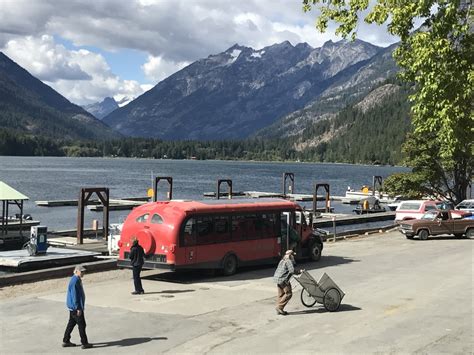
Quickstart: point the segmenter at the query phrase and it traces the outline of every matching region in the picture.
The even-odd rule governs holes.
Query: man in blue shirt
[[[92,345],[88,341],[85,329],[86,327],[86,323],[84,315],[85,303],[85,295],[82,283],[82,278],[86,270],[84,266],[78,265],[74,268],[74,273],[70,280],[68,287],[66,301],[67,307],[70,313],[69,316],[69,320],[64,334],[62,346],[65,347],[74,347],[77,345],[70,341],[72,332],[76,324],[78,325],[79,332],[83,349],[92,348]]]

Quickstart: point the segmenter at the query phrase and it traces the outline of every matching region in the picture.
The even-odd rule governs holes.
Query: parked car
[[[461,210],[470,212],[474,212],[474,199],[468,199],[464,200],[455,207],[456,210]]]
[[[472,215],[469,213],[464,213],[460,214],[456,211],[429,211],[423,215],[421,219],[406,220],[399,222],[399,231],[406,236],[407,239],[413,239],[415,235],[421,240],[426,240],[431,235],[453,235],[456,237],[460,237],[465,236],[469,238],[474,238],[474,219],[464,218]]]
[[[420,219],[426,212],[431,211],[438,211],[438,205],[441,201],[423,200],[408,200],[406,201],[402,201],[398,207],[397,206],[396,212],[395,221],[398,221],[414,219]]]

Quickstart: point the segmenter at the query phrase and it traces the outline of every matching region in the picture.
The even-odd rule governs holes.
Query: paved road
[[[324,272],[328,273],[346,293],[340,312],[328,313],[322,307],[304,308],[299,299],[300,287],[294,289],[295,294],[287,308],[290,313],[287,317],[275,315],[274,306],[276,290],[271,279],[273,268],[265,268],[246,270],[230,278],[150,273],[144,281],[145,296],[130,296],[132,281],[128,279],[89,284],[86,277],[84,281],[87,297],[86,319],[89,339],[97,347],[88,351],[98,353],[117,352],[150,353],[422,353],[473,353],[473,239],[434,238],[426,241],[407,240],[396,231],[383,234],[326,245],[322,262],[304,264],[305,268],[317,279]],[[64,288],[38,296],[33,295],[1,301],[0,313],[1,323],[0,354],[24,352],[82,352],[81,348],[65,349],[60,347],[62,335],[67,319],[64,303],[65,295]],[[78,334],[76,329],[72,340],[78,342]]]

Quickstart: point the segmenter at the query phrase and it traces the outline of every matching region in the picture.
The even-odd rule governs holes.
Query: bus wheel
[[[223,266],[223,273],[224,275],[229,276],[235,274],[237,269],[237,259],[235,255],[233,254],[228,254],[224,259],[222,264]]]
[[[316,242],[318,241],[313,241],[310,246],[310,257],[312,261],[319,261],[321,257],[321,248],[322,250],[320,243]]]

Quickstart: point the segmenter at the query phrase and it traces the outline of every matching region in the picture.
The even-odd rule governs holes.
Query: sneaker
[[[93,345],[89,343],[85,344],[84,344],[80,347],[83,349],[88,349],[93,347]]]
[[[76,345],[76,344],[69,341],[70,342],[64,342],[62,343],[62,347],[75,347]]]
[[[286,315],[289,314],[285,311],[277,307],[276,309],[277,315]]]
[[[140,292],[134,291],[130,293],[133,295],[137,295],[141,293]]]

